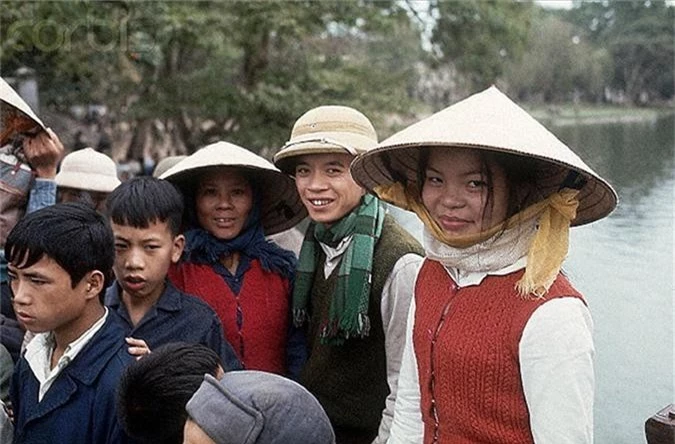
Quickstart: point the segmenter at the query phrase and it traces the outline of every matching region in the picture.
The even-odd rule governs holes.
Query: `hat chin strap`
[[[374,190],[380,198],[405,209],[416,213],[433,237],[444,244],[454,248],[463,249],[484,242],[501,232],[532,221],[537,221],[537,230],[527,251],[527,264],[524,276],[516,283],[516,289],[522,297],[544,297],[558,274],[568,251],[569,243],[569,230],[571,222],[575,217],[579,202],[577,198],[578,190],[564,188],[541,201],[531,205],[508,219],[476,234],[460,236],[449,236],[431,216],[419,199],[420,193],[415,183],[405,187],[398,181],[390,185],[380,185]]]

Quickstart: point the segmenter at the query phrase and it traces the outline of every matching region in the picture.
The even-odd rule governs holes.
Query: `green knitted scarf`
[[[320,248],[319,241],[334,248],[345,238],[352,235],[352,240],[343,255],[338,268],[337,284],[331,298],[328,319],[321,320],[320,333],[321,343],[341,346],[347,338],[368,336],[370,327],[368,312],[371,284],[371,275],[374,247],[381,234],[385,213],[384,208],[377,197],[367,194],[362,198],[362,203],[339,221],[328,228],[324,224],[312,222],[308,228],[303,243],[296,272],[296,277],[293,295],[293,314],[295,326],[300,327],[307,321],[309,300],[317,263],[317,253]]]

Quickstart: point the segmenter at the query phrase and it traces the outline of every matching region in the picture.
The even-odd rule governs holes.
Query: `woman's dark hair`
[[[221,362],[216,352],[203,345],[177,342],[163,345],[127,367],[122,376],[118,387],[117,400],[117,410],[120,423],[128,435],[142,442],[167,444],[174,443],[179,444],[183,442],[183,429],[187,416],[185,405],[202,383],[205,374],[216,376]]]

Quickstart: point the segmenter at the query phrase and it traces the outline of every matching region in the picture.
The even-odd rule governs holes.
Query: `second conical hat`
[[[552,133],[494,86],[471,96],[435,114],[412,125],[381,142],[373,149],[358,157],[352,164],[352,177],[369,191],[380,185],[389,185],[395,182],[409,183],[417,181],[419,176],[419,155],[423,147],[470,148],[507,153],[535,159],[537,184],[544,197],[566,186],[579,188],[579,207],[572,225],[581,225],[607,216],[617,205],[617,195],[611,186],[588,166],[584,161]]]

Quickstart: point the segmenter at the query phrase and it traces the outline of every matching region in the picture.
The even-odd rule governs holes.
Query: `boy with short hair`
[[[128,366],[122,375],[118,390],[117,406],[120,423],[129,436],[144,443],[179,444],[183,443],[183,429],[188,415],[185,409],[186,404],[202,383],[205,373],[218,378],[222,377],[223,371],[219,357],[212,349],[200,344],[190,344],[182,342],[175,342],[160,346],[150,354]]]
[[[115,260],[114,269],[116,281],[106,294],[106,303],[132,338],[126,339],[132,347],[143,345],[133,339],[142,339],[150,349],[166,343],[178,341],[203,344],[218,353],[226,370],[241,369],[239,362],[229,343],[225,340],[221,323],[217,315],[206,303],[177,289],[166,277],[171,264],[179,260],[183,250],[185,239],[180,230],[184,205],[182,195],[170,182],[150,177],[138,177],[123,183],[110,194],[107,201],[107,209],[115,239]]]
[[[23,357],[18,361],[12,381],[10,396],[14,410],[16,443],[45,443],[57,438],[59,442],[78,443],[123,443],[128,439],[119,426],[115,406],[115,391],[122,371],[132,359],[125,349],[123,329],[117,324],[102,303],[104,290],[111,278],[114,258],[113,234],[105,218],[89,207],[76,202],[47,207],[30,214],[20,220],[8,236],[6,247],[8,270],[13,306],[19,320],[28,330],[37,334],[28,345]]]

